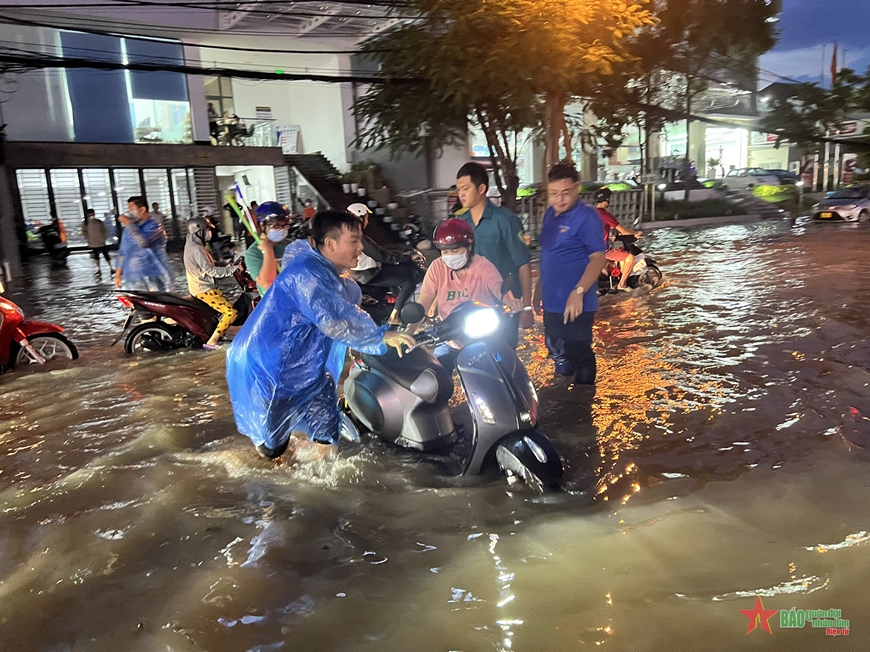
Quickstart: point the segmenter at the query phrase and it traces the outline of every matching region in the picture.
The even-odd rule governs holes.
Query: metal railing
[[[259,121],[253,124],[242,121],[237,123],[219,124],[213,142],[218,146],[241,146],[264,147],[278,147],[278,142],[275,121]]]

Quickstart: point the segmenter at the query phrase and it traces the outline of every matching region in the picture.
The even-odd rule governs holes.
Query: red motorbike
[[[67,359],[74,360],[78,358],[78,350],[63,334],[64,329],[52,323],[26,320],[20,307],[5,297],[0,296],[0,373],[17,366],[33,364],[41,365],[52,359]]]
[[[208,340],[216,327],[220,317],[219,313],[203,302],[192,297],[169,293],[127,290],[121,291],[118,300],[130,310],[121,333],[111,345],[115,344],[126,335],[124,352],[131,354],[172,350],[186,347],[199,349]],[[243,291],[234,304],[239,316],[233,325],[243,324],[259,300],[256,283],[243,267],[236,270],[233,275]],[[138,322],[131,330],[130,327],[134,320]]]

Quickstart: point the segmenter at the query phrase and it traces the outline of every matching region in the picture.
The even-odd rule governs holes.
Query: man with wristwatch
[[[548,174],[548,197],[550,205],[545,214],[540,239],[541,255],[539,280],[534,293],[534,306],[538,314],[543,314],[547,347],[558,374],[573,377],[573,384],[595,386],[596,362],[592,346],[592,329],[598,304],[597,283],[599,275],[605,264],[605,244],[601,235],[601,220],[595,209],[579,200],[579,176],[575,167],[567,162],[553,165]]]

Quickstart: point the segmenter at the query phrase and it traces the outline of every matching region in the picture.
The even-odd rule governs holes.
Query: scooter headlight
[[[499,316],[495,309],[488,307],[475,310],[466,316],[464,322],[463,331],[466,336],[472,339],[477,339],[488,336],[493,333],[498,329],[500,322]]]

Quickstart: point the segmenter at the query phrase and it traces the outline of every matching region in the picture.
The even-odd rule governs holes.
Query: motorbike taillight
[[[133,309],[134,307],[132,302],[125,296],[119,296],[118,298],[119,302],[127,308],[129,309]]]

